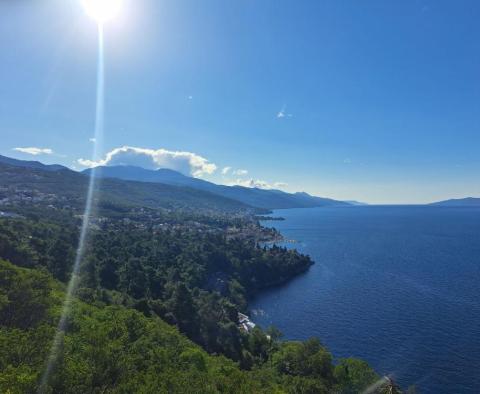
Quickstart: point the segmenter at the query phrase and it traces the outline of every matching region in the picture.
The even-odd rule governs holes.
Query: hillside
[[[0,163],[6,164],[8,165],[28,168],[41,169],[47,171],[52,171],[67,170],[67,167],[60,165],[56,164],[50,165],[46,165],[38,161],[28,161],[15,159],[0,155]]]
[[[270,329],[265,332],[256,327],[249,333],[238,329],[238,310],[245,301],[245,294],[259,287],[276,282],[307,268],[310,263],[308,258],[282,248],[266,249],[236,241],[227,243],[223,237],[169,231],[153,232],[140,225],[128,225],[114,220],[94,234],[80,273],[80,286],[76,293],[81,300],[74,300],[62,346],[45,392],[64,393],[104,392],[115,393],[335,393],[359,392],[378,380],[378,376],[365,362],[354,359],[341,359],[334,363],[331,353],[314,337],[304,342],[281,342],[278,330]],[[76,244],[78,225],[66,216],[61,223],[45,219],[0,219],[0,393],[36,393],[57,324]]]
[[[348,203],[331,199],[312,196],[304,192],[294,193],[288,193],[278,190],[269,190],[239,186],[231,186],[219,185],[200,179],[186,176],[178,172],[169,169],[149,170],[140,167],[128,166],[104,166],[95,168],[96,176],[104,178],[114,178],[147,182],[152,182],[180,186],[184,186],[198,190],[207,191],[226,198],[239,201],[250,206],[266,209],[299,208],[324,206],[339,205],[349,205]],[[82,173],[89,174],[91,170],[87,169]]]
[[[205,191],[179,186],[155,183],[128,181],[108,178],[97,182],[97,195],[100,205],[105,204],[115,205],[120,208],[126,205],[174,210],[176,209],[201,211],[242,212],[254,211],[254,208],[237,201]],[[83,207],[89,180],[85,175],[66,169],[49,170],[44,167],[36,167],[20,166],[0,163],[0,184],[7,189],[1,191],[3,198],[15,198],[36,199],[40,202],[49,200],[49,195],[64,199],[66,204],[78,207]]]
[[[218,185],[201,179],[190,177],[169,169],[149,170],[140,167],[128,166],[110,166],[95,168],[95,175],[103,180],[99,184],[102,197],[114,201],[119,199],[135,204],[151,207],[162,207],[168,209],[177,209],[181,207],[191,209],[234,211],[252,211],[256,209],[258,213],[273,209],[298,208],[339,205],[350,205],[349,203],[321,197],[312,196],[304,192],[288,193],[278,190],[270,190],[237,186]],[[8,174],[11,179],[6,179],[7,172],[1,170],[0,179],[7,185],[14,183],[18,185],[35,184],[42,193],[47,193],[55,189],[65,194],[70,194],[76,196],[82,195],[79,191],[85,189],[89,179],[84,175],[89,175],[92,170],[88,169],[80,173],[70,170],[62,165],[46,165],[36,161],[26,161],[0,156],[0,168],[9,169]],[[119,182],[119,180],[131,182]]]
[[[179,334],[177,330],[157,318],[148,318],[139,312],[121,306],[97,307],[76,301],[74,305],[64,346],[57,358],[64,360],[56,369],[46,389],[58,393],[115,392],[161,393],[165,392],[186,393],[193,384],[198,393],[234,392],[238,389],[243,392],[272,392],[277,385],[275,382],[257,382],[250,373],[242,371],[231,361],[223,357],[210,356],[198,346]],[[20,269],[0,259],[0,345],[0,392],[5,393],[32,393],[37,392],[41,374],[49,353],[49,349],[58,318],[58,313],[64,294],[61,285],[42,272],[36,270]]]

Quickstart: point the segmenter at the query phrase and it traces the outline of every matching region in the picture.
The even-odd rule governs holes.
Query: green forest
[[[58,324],[68,282],[71,276],[82,222],[81,204],[58,188],[58,183],[41,183],[41,191],[29,192],[30,179],[15,178],[13,186],[3,190],[4,195],[13,202],[8,208],[11,213],[0,218],[0,393],[353,393],[361,392],[381,379],[365,362],[355,359],[335,359],[316,337],[303,342],[283,340],[280,332],[274,327],[254,328],[246,332],[239,325],[239,312],[248,313],[248,300],[262,289],[281,284],[309,269],[314,261],[294,250],[258,242],[265,237],[275,239],[280,235],[262,228],[253,214],[201,209],[146,207],[101,192],[90,222],[86,246],[81,262],[78,283],[55,359],[53,372],[44,386],[40,384]],[[385,379],[372,393],[401,392],[391,380]]]
[[[281,342],[274,335],[269,342],[260,330],[254,332],[245,341],[245,348],[266,359],[247,369],[240,369],[237,363],[221,355],[210,355],[183,335],[173,326],[154,316],[149,317],[134,309],[118,305],[98,306],[75,300],[68,322],[68,327],[54,373],[47,388],[49,393],[299,393],[323,393],[333,389],[338,392],[356,392],[378,378],[363,361],[347,359],[334,366],[329,352],[315,338],[305,342]],[[61,309],[64,286],[44,270],[20,268],[2,260],[0,266],[0,392],[5,393],[36,393]]]

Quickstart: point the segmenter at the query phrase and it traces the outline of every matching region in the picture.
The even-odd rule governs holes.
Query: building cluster
[[[212,209],[211,215],[206,212],[197,212],[186,210],[177,210],[170,208],[152,208],[133,206],[127,208],[123,206],[118,207],[114,204],[103,205],[98,199],[95,204],[99,209],[95,210],[95,215],[90,217],[91,228],[102,229],[109,224],[129,226],[139,229],[149,229],[156,233],[161,233],[167,231],[189,231],[207,234],[224,234],[228,240],[238,239],[243,241],[260,242],[276,240],[275,230],[259,226],[257,221],[241,215],[225,216]],[[27,188],[23,185],[13,185],[6,187],[0,185],[0,210],[6,212],[18,210],[18,207],[32,206],[36,208],[58,210],[71,210],[78,219],[83,219],[84,202],[80,196],[63,195],[59,193],[45,193],[34,187]]]
[[[66,197],[60,197],[55,194],[51,193],[45,193],[35,190],[23,188],[16,188],[0,187],[0,205],[9,205],[21,203],[52,203],[62,201],[67,201]]]
[[[242,331],[247,333],[254,329],[256,325],[250,320],[249,316],[246,315],[242,313],[238,312],[238,328]]]

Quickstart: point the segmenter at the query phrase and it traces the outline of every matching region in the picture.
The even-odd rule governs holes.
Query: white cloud
[[[283,106],[281,110],[277,113],[277,118],[284,118],[286,117],[291,118],[293,115],[291,113],[287,113],[286,110],[286,106]]]
[[[225,175],[228,174],[232,167],[228,166],[227,166],[223,168],[221,172],[223,174],[221,175]]]
[[[349,158],[345,158],[343,161],[344,164],[351,164],[352,162],[353,161]]]
[[[127,165],[139,166],[148,169],[166,168],[175,170],[187,175],[198,177],[215,172],[217,168],[215,164],[210,162],[206,159],[194,153],[182,151],[171,151],[164,149],[151,149],[127,146],[123,146],[108,152],[103,160],[94,161],[86,159],[78,159],[77,162],[84,167],[106,166]]]
[[[45,154],[49,155],[53,154],[53,150],[49,148],[28,147],[27,147],[17,147],[12,150],[16,151],[32,155],[40,155]]]
[[[228,183],[229,186],[234,186],[234,185],[252,188],[256,188],[268,190],[271,189],[278,189],[287,186],[287,184],[282,182],[276,182],[272,184],[269,183],[263,180],[260,180],[251,178],[249,179],[237,179],[233,181]]]
[[[95,143],[96,142],[96,138],[95,137],[91,137],[90,139],[89,137],[89,142]]]
[[[232,172],[234,173],[232,174],[240,176],[244,176],[248,174],[248,171],[244,169],[238,169]]]
[[[77,163],[81,165],[82,166],[90,168],[97,167],[95,166],[101,165],[94,161],[87,159],[83,159],[81,158],[77,160]]]

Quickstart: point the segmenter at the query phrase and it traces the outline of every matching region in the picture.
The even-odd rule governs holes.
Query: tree
[[[67,281],[69,273],[75,257],[70,238],[64,233],[60,233],[53,243],[48,253],[50,258],[48,264],[47,262],[47,267],[54,277],[58,279],[63,282]]]
[[[365,361],[353,358],[348,358],[344,359],[341,359],[334,369],[334,376],[342,393],[348,394],[352,394],[364,391],[368,387],[378,381],[379,377],[369,366]]]
[[[186,286],[182,283],[177,283],[174,288],[172,298],[167,302],[168,308],[174,320],[174,322],[180,330],[192,338],[196,335],[197,329],[196,323],[197,321],[196,311],[194,307],[194,303],[190,292]]]
[[[50,279],[46,274],[36,271],[30,273],[20,270],[9,263],[0,260],[0,321],[2,325],[9,327],[14,327],[24,329],[31,327],[35,327],[46,315],[48,309],[52,303],[52,299],[50,295]]]

